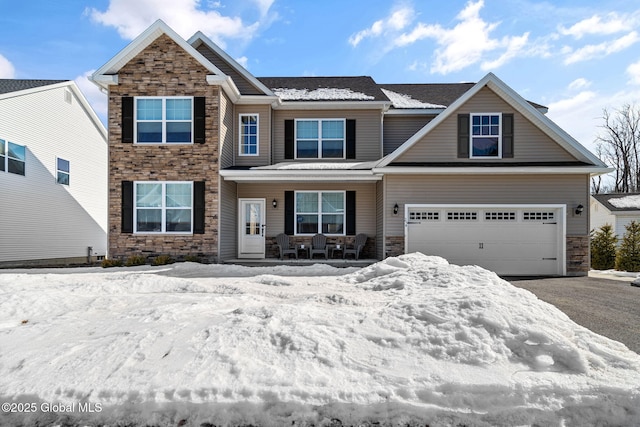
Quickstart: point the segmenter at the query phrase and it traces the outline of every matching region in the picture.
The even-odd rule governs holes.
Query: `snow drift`
[[[640,357],[621,344],[598,335],[578,325],[554,307],[479,267],[449,265],[444,259],[409,253],[350,273],[320,265],[301,269],[210,266],[186,263],[164,268],[30,272],[0,274],[0,402],[35,404],[36,412],[2,411],[0,424],[50,422],[182,425],[354,425],[378,422],[391,425],[421,424],[526,425],[640,424]]]

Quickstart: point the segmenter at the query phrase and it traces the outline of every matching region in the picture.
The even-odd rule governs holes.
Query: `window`
[[[192,233],[193,187],[193,182],[136,182],[134,189],[135,216],[134,221],[135,227],[133,232],[142,233]]]
[[[137,97],[135,107],[135,123],[136,127],[135,134],[136,138],[135,142],[140,144],[145,143],[193,143],[193,98],[179,98]]]
[[[502,156],[501,135],[501,114],[497,113],[493,114],[471,114],[471,134],[470,143],[471,157],[488,158],[499,158]]]
[[[26,149],[25,147],[11,142],[0,139],[0,171],[2,171],[25,176]]]
[[[447,212],[447,220],[450,221],[476,221],[477,219],[477,212],[459,211],[449,211],[451,212]]]
[[[309,120],[303,120],[296,120],[296,158],[336,158],[340,159],[344,158],[345,146],[345,119],[331,119]]]
[[[240,117],[240,141],[239,145],[240,149],[239,155],[243,156],[253,156],[259,154],[258,147],[258,114],[242,114]]]
[[[65,185],[70,185],[70,162],[61,158],[57,158],[57,183]]]
[[[313,234],[320,233],[332,235],[344,235],[345,213],[345,192],[301,192],[296,192],[295,207],[295,234]]]

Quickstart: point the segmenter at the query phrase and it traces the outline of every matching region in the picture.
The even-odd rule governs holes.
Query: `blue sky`
[[[381,83],[475,82],[491,71],[526,98],[550,107],[548,115],[582,143],[591,149],[602,124],[602,108],[616,109],[627,103],[640,103],[640,5],[632,1],[571,0],[550,2],[533,0],[481,0],[436,2],[429,0],[217,0],[30,0],[24,1],[0,0],[0,78],[35,79],[75,79],[101,118],[106,116],[106,98],[85,77],[104,64],[159,17],[186,39],[200,29],[256,76],[296,76],[369,75]]]

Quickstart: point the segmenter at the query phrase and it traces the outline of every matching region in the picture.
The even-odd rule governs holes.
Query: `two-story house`
[[[0,267],[86,263],[107,255],[107,131],[76,84],[67,80],[0,79]]]
[[[330,241],[348,243],[360,232],[368,236],[364,257],[380,259],[414,251],[443,256],[453,263],[477,264],[504,274],[587,274],[589,260],[589,177],[609,170],[596,157],[545,116],[545,108],[525,100],[491,73],[475,84],[379,84],[369,77],[286,77],[256,78],[199,31],[187,41],[159,20],[92,75],[93,81],[109,92],[109,253],[111,257],[145,254],[197,255],[216,262],[234,259],[275,257],[275,236],[283,232],[302,244],[318,232],[327,235]]]

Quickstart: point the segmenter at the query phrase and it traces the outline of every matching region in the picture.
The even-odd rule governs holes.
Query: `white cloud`
[[[597,15],[590,17],[579,22],[568,28],[561,26],[559,28],[560,34],[573,36],[574,38],[579,39],[586,35],[597,34],[604,35],[608,35],[631,30],[637,23],[638,19],[632,15],[620,15],[613,12],[608,14],[603,18]]]
[[[497,39],[491,37],[491,32],[497,28],[499,23],[490,23],[483,20],[479,14],[484,5],[484,0],[479,0],[475,2],[468,2],[465,7],[456,17],[459,23],[452,28],[445,28],[438,24],[428,25],[420,22],[410,32],[404,33],[395,39],[395,43],[398,47],[409,45],[426,38],[434,38],[440,47],[435,52],[435,59],[430,71],[444,74],[460,70],[481,61],[488,52],[504,49],[504,52],[496,60],[483,62],[482,69],[496,68],[522,53],[527,44],[529,33],[518,36],[509,36]]]
[[[107,26],[115,27],[120,35],[126,39],[132,39],[136,37],[158,19],[162,19],[182,37],[189,38],[196,30],[200,30],[217,43],[224,47],[223,39],[230,38],[251,39],[261,25],[259,21],[249,25],[245,24],[240,17],[224,16],[216,10],[204,10],[199,8],[200,0],[183,0],[179,1],[171,0],[110,0],[107,10],[103,12],[93,8],[86,11],[94,21]],[[274,0],[254,0],[261,14],[261,18],[267,14]]]
[[[393,32],[401,31],[411,22],[411,18],[414,14],[414,10],[409,7],[401,7],[394,10],[387,18],[376,21],[368,28],[360,31],[350,36],[349,41],[350,44],[355,47],[363,40],[370,37],[378,37],[390,31]]]
[[[81,75],[76,77],[74,81],[84,95],[87,100],[106,127],[106,119],[108,111],[108,102],[107,95],[100,90],[97,86],[88,79],[96,70],[90,70]]]
[[[243,57],[235,58],[235,61],[239,63],[241,65],[246,69],[248,68],[248,58],[245,56],[241,56]]]
[[[636,85],[640,85],[640,61],[636,61],[638,62],[633,63],[627,67],[626,71],[627,73],[630,77],[630,83]]]
[[[613,41],[609,41],[594,45],[588,45],[571,52],[564,61],[565,65],[583,61],[599,57],[600,58],[623,50],[640,41],[640,37],[636,31],[632,31],[632,32]]]
[[[568,87],[569,90],[578,90],[582,89],[587,88],[591,85],[591,82],[583,78],[578,78],[570,83]]]
[[[0,78],[8,79],[12,79],[15,78],[15,69],[12,63],[2,55],[0,53]]]

